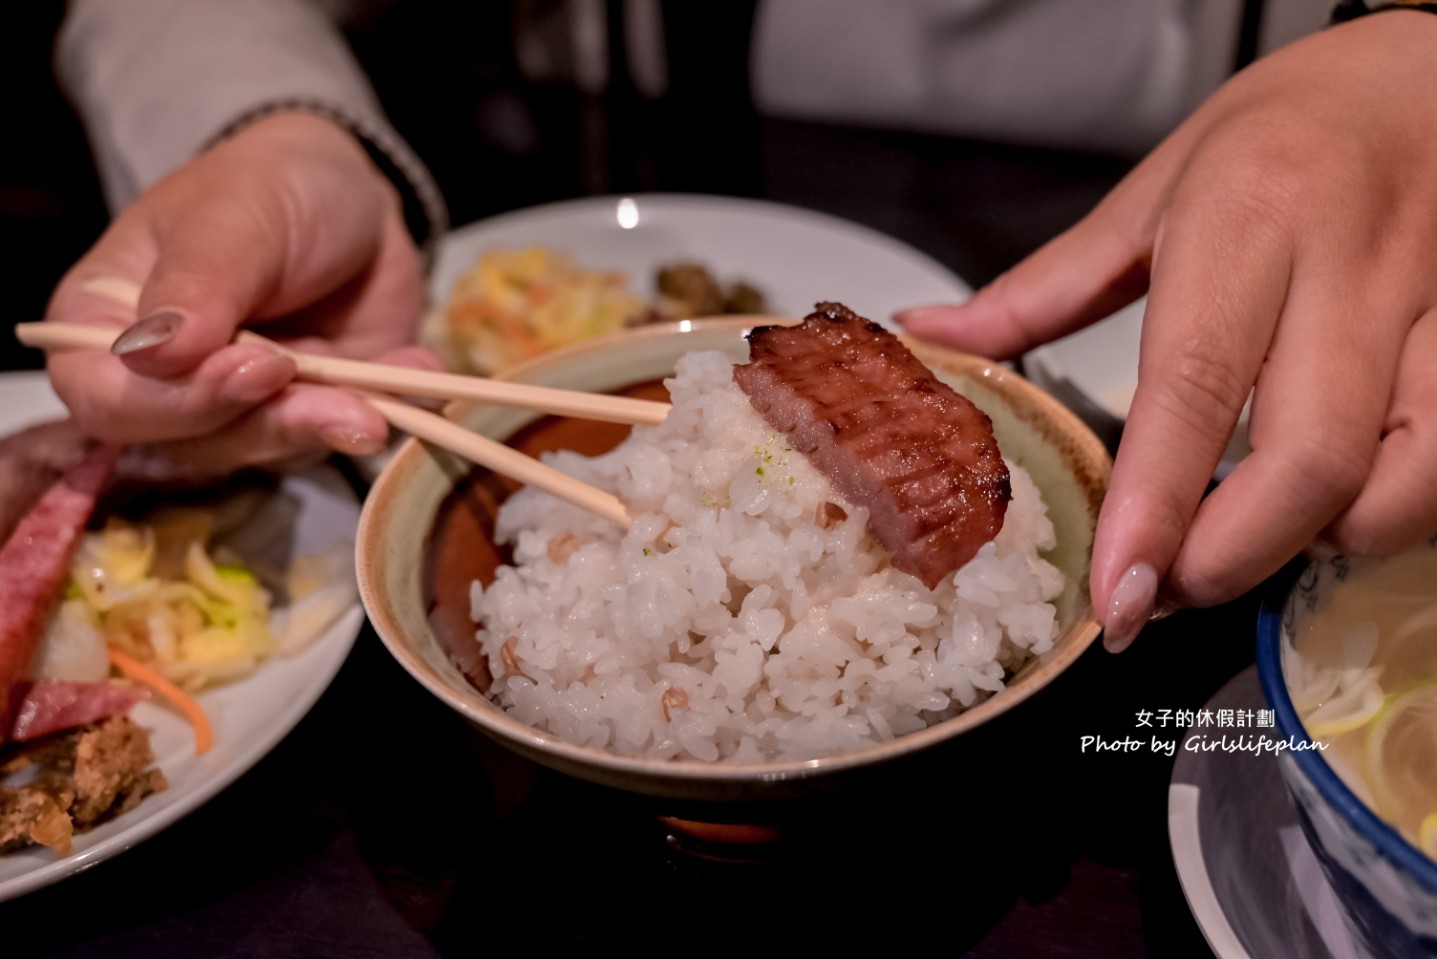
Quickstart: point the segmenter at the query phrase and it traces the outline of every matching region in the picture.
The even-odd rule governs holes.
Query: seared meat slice
[[[69,572],[69,564],[101,493],[112,474],[119,452],[114,446],[93,446],[80,460],[51,485],[15,527],[0,553],[0,583],[4,584],[3,600],[0,604],[0,743],[9,729],[14,688],[23,675],[38,644],[46,620],[55,605]]]
[[[990,419],[972,403],[941,382],[892,334],[837,303],[822,303],[801,325],[760,327],[749,334],[750,362],[734,368],[734,379],[769,424],[781,432],[822,471],[849,502],[869,508],[869,530],[890,553],[894,567],[917,576],[930,588],[967,561],[1000,531],[1010,494],[1009,475],[994,438]]]
[[[0,543],[7,541],[17,524],[46,489],[83,458],[90,444],[71,420],[60,420],[41,424],[11,435],[0,438]]]
[[[20,519],[26,515],[45,490],[82,459],[96,442],[86,437],[72,419],[63,419],[43,423],[0,438],[0,545],[7,541]],[[113,481],[105,490],[106,507],[123,511],[167,500],[170,496],[198,494],[221,485],[232,486],[239,479],[262,475],[258,471],[242,474],[216,472],[209,464],[177,457],[167,444],[138,444],[125,447],[115,468]]]
[[[11,742],[34,740],[72,728],[90,724],[125,713],[147,696],[142,689],[105,682],[77,682],[57,680],[42,680],[31,682],[21,680],[12,691],[13,715],[6,739]]]

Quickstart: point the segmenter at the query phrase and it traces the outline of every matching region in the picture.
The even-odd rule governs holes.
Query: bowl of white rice
[[[627,532],[538,490],[521,489],[413,440],[406,443],[381,474],[367,499],[357,542],[359,585],[373,625],[395,658],[432,693],[495,739],[536,762],[593,782],[675,801],[706,803],[793,799],[927,749],[986,723],[1040,691],[1074,661],[1099,633],[1086,588],[1093,531],[1111,463],[1100,441],[1062,406],[1014,373],[988,361],[909,342],[922,362],[990,416],[1014,491],[998,536],[933,589],[895,567],[867,530],[867,509],[843,501],[826,479],[769,427],[732,382],[732,365],[748,358],[744,335],[756,320],[739,318],[648,327],[560,351],[512,370],[505,379],[598,392],[653,392],[661,381],[674,406],[665,423],[631,430],[495,408],[458,406],[448,413],[476,431],[543,455],[552,466],[617,495],[636,517]]]

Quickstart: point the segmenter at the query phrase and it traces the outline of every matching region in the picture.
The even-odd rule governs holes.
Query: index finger
[[[1157,588],[1172,565],[1266,355],[1288,287],[1290,264],[1285,236],[1241,193],[1209,176],[1180,190],[1166,213],[1155,246],[1149,301],[1141,337],[1138,385],[1121,442],[1095,540],[1091,587],[1095,608],[1105,611],[1105,644],[1114,651],[1125,647],[1145,622],[1154,605]]]

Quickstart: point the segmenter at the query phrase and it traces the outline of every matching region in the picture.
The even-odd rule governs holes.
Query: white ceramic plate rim
[[[1036,382],[1048,388],[1055,382],[1065,381],[1109,415],[1118,420],[1126,419],[1136,389],[1140,334],[1147,298],[1143,297],[1098,322],[1066,336],[1034,348],[1024,358],[1025,369]]]
[[[1176,871],[1187,902],[1207,942],[1219,959],[1251,959],[1250,954],[1241,943],[1223,910],[1208,873],[1202,850],[1199,821],[1200,789],[1190,784],[1173,782],[1169,790],[1168,819],[1169,837]]]
[[[348,655],[364,620],[358,599],[331,628],[297,656],[273,661],[249,678],[200,695],[215,725],[215,745],[206,756],[193,755],[191,730],[179,716],[159,705],[143,702],[131,714],[151,731],[159,766],[172,784],[167,791],[148,798],[132,812],[76,837],[72,855],[59,859],[48,849],[28,849],[0,857],[0,901],[14,898],[88,869],[150,838],[204,803],[252,767],[297,725],[330,683]],[[0,435],[64,412],[43,373],[0,374]],[[326,523],[335,540],[351,537],[358,521],[359,504],[335,472],[327,469],[284,480],[286,489],[299,495],[307,508],[318,500],[335,513]],[[297,548],[305,552],[323,549],[325,542],[307,542],[302,534]]]
[[[806,315],[817,300],[838,300],[874,320],[886,323],[893,310],[927,303],[964,301],[973,293],[970,286],[937,261],[888,234],[828,214],[772,202],[736,197],[689,194],[634,194],[584,198],[536,206],[484,219],[452,231],[441,244],[430,286],[432,304],[442,308],[456,280],[476,263],[484,249],[542,245],[569,251],[583,269],[627,269],[635,292],[650,295],[653,270],[664,263],[693,258],[712,270],[720,281],[746,280],[768,295],[768,314]],[[618,226],[618,203],[627,200],[637,204],[639,226],[628,230]],[[653,231],[655,243],[642,243],[644,231]],[[781,257],[766,252],[776,246],[784,251]]]
[[[1266,925],[1267,942],[1255,943],[1255,954],[1230,918],[1231,899],[1226,902],[1213,881],[1203,841],[1204,802],[1209,815],[1220,800],[1205,795],[1202,787],[1190,780],[1194,768],[1212,769],[1211,762],[1224,762],[1224,753],[1183,752],[1175,765],[1168,791],[1168,835],[1175,869],[1187,903],[1210,948],[1219,959],[1254,959],[1258,955],[1287,955],[1268,951],[1280,940],[1295,948],[1313,948],[1314,942],[1290,943],[1274,925]],[[1300,912],[1311,934],[1323,942],[1322,956],[1333,958],[1352,954],[1351,942],[1334,943],[1327,935],[1335,934],[1329,925],[1341,922],[1336,901],[1316,859],[1309,854],[1304,862],[1284,861],[1283,900]],[[1279,785],[1274,792],[1243,779],[1238,787],[1246,795],[1260,797],[1261,806],[1256,819],[1265,829],[1276,827],[1271,818],[1279,818],[1278,808],[1288,803],[1287,793],[1281,788],[1274,755],[1264,755],[1253,760],[1273,764],[1268,770],[1273,783],[1262,782],[1261,786]],[[1229,681],[1204,704],[1213,710],[1243,702],[1263,704],[1255,665],[1250,666]],[[1247,921],[1258,915],[1268,922],[1274,902],[1260,897],[1264,909],[1247,912]],[[1330,902],[1324,903],[1307,899],[1319,888]],[[1293,882],[1312,885],[1308,893],[1299,892]],[[1189,726],[1178,741],[1183,742],[1196,731]],[[1318,916],[1313,909],[1329,909],[1332,914]],[[1246,868],[1243,877],[1253,879],[1251,868]],[[1299,837],[1305,852],[1307,842]],[[1293,871],[1301,871],[1300,880]]]

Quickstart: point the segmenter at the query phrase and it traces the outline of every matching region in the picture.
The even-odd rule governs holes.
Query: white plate
[[[1303,835],[1272,753],[1187,751],[1180,750],[1169,791],[1169,835],[1177,873],[1193,914],[1218,959],[1356,959],[1357,953],[1339,912],[1338,902]],[[1227,683],[1204,707],[1208,709],[1266,709],[1254,666]],[[1214,741],[1226,729],[1189,729],[1183,747],[1199,735]],[[1270,727],[1231,730],[1244,735],[1274,735]]]
[[[601,197],[555,203],[493,217],[453,231],[441,244],[431,284],[432,302],[441,309],[459,277],[474,266],[482,252],[491,248],[551,247],[572,252],[581,268],[625,270],[636,293],[652,295],[655,270],[661,265],[689,259],[705,266],[723,283],[744,279],[764,292],[770,313],[805,316],[819,300],[836,300],[874,321],[886,322],[894,311],[913,305],[966,300],[972,289],[938,262],[890,236],[829,215],[768,202],[716,196],[641,194],[629,198]],[[619,223],[622,203],[626,222],[635,214],[634,226],[626,228]]]
[[[1109,415],[1119,420],[1125,419],[1136,391],[1140,333],[1146,304],[1143,298],[1086,328],[1034,349],[1025,358],[1025,368],[1041,386],[1049,389],[1054,381],[1065,381]]]
[[[13,898],[84,870],[140,843],[204,803],[254,765],[298,723],[326,688],[349,653],[364,619],[358,599],[324,635],[293,658],[272,660],[248,679],[202,693],[199,698],[214,725],[214,745],[205,756],[195,756],[192,728],[174,712],[154,703],[141,703],[131,715],[149,730],[158,765],[169,781],[168,790],[145,799],[136,810],[76,837],[72,855],[59,859],[48,849],[27,850],[0,857],[0,901]],[[322,469],[285,480],[281,489],[299,502],[293,532],[296,554],[313,553],[354,536],[360,509],[352,491],[334,470]],[[43,373],[0,374],[0,436],[64,413]]]

